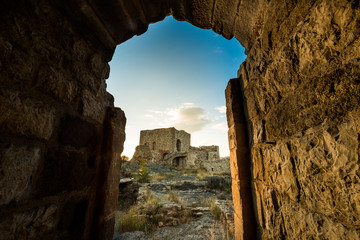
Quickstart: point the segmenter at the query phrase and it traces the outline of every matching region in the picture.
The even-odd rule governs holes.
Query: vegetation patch
[[[118,213],[116,217],[117,225],[119,234],[126,232],[137,231],[144,231],[147,235],[158,229],[158,224],[162,219],[161,215],[162,205],[160,204],[160,200],[153,195],[149,189],[146,193],[145,198],[146,202],[142,204],[133,205],[128,212],[123,214]]]
[[[215,200],[213,200],[213,201],[210,205],[210,212],[211,212],[215,219],[220,220],[221,214],[221,210],[218,205],[217,205]]]
[[[167,197],[168,200],[178,204],[181,205],[183,204],[183,202],[179,195],[178,191],[171,190],[168,194]]]
[[[174,178],[174,174],[169,173],[165,173],[161,172],[159,173],[151,174],[150,176],[150,180],[153,181],[161,181],[163,180],[168,181],[172,181]]]
[[[142,183],[149,183],[150,181],[150,176],[148,167],[146,165],[145,160],[140,160],[140,163],[138,172],[131,175],[139,182]]]

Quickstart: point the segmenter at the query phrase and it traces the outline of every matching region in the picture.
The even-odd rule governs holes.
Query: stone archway
[[[96,0],[6,1],[0,3],[1,34],[0,43],[1,54],[0,59],[1,82],[0,97],[0,163],[3,174],[0,179],[2,186],[0,197],[0,235],[12,239],[111,239],[118,173],[117,157],[121,154],[124,137],[125,116],[120,109],[114,109],[112,96],[107,93],[105,80],[109,73],[108,65],[116,45],[146,31],[148,24],[159,21],[171,13],[177,20],[187,21],[198,27],[211,29],[227,38],[235,36],[246,49],[248,57],[238,71],[238,79],[231,81],[227,90],[229,135],[232,152],[231,164],[234,183],[233,193],[241,198],[241,191],[251,185],[251,199],[254,203],[255,218],[258,237],[263,239],[300,238],[305,239],[317,236],[357,239],[360,235],[359,210],[359,152],[360,114],[359,105],[360,13],[358,1],[324,1],[236,0],[230,1],[208,0],[140,0],[134,1]],[[249,224],[246,210],[240,203],[237,210],[236,239],[250,238],[244,230]],[[244,171],[242,156],[244,152],[249,155],[251,173]],[[250,149],[241,143],[245,135],[249,136]],[[249,176],[251,181],[241,181],[241,175]]]

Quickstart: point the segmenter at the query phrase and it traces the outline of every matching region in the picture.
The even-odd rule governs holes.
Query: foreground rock
[[[224,225],[219,222],[220,221],[215,220],[213,216],[209,214],[205,214],[205,215],[193,221],[178,226],[172,227],[163,227],[158,231],[154,233],[153,239],[160,240],[203,240],[216,239],[226,240],[233,239],[231,235],[227,231]]]
[[[134,199],[136,191],[136,201],[133,205],[139,206],[140,212],[136,215],[144,215],[150,225],[156,223],[151,229],[159,228],[153,232],[148,232],[145,237],[138,232],[118,234],[115,230],[114,240],[136,237],[140,239],[146,239],[149,235],[156,239],[232,239],[234,232],[233,216],[234,212],[232,207],[231,194],[229,190],[231,179],[227,176],[212,176],[204,177],[204,180],[196,180],[198,177],[195,170],[191,170],[189,174],[179,171],[172,167],[159,165],[150,165],[150,183],[138,183],[133,179],[125,179],[120,182],[121,190],[128,189],[128,192],[121,192],[123,198],[119,198],[119,210],[123,212],[119,216],[126,214],[129,210],[128,201],[129,198]],[[172,180],[162,179],[165,173],[167,178]],[[116,224],[116,229],[120,226]]]

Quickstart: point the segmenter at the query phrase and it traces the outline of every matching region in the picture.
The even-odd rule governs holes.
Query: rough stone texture
[[[0,164],[1,169],[0,180],[0,185],[2,186],[0,190],[0,205],[7,204],[12,200],[19,201],[23,198],[26,198],[30,191],[29,188],[32,182],[32,177],[34,176],[39,164],[40,154],[40,147],[17,146],[9,144],[11,145],[0,147]]]
[[[175,152],[187,152],[190,146],[190,134],[189,134],[182,130],[178,130],[174,128],[160,128],[162,129],[146,130],[142,130],[140,133],[140,138],[139,145],[147,145],[151,152],[152,156],[156,161],[160,161],[164,159],[164,154],[167,154]]]
[[[50,205],[30,210],[24,210],[12,215],[2,222],[0,226],[0,230],[2,234],[0,236],[0,240],[15,240],[19,239],[23,240],[28,239],[38,239],[38,236],[42,236],[43,239],[51,239],[52,231],[56,226],[58,222],[58,209],[56,205]]]
[[[235,201],[235,233],[239,233],[247,219],[236,219],[248,210],[239,200],[243,189],[252,189],[248,195],[253,199],[259,239],[312,239],[359,239],[359,168],[360,36],[360,6],[357,0],[342,0],[336,1],[314,0],[285,1],[277,0],[210,1],[204,0],[160,0],[108,1],[92,0],[14,1],[6,0],[0,3],[0,125],[1,177],[0,237],[7,239],[88,239],[93,238],[110,239],[114,193],[109,189],[117,175],[114,154],[121,151],[112,145],[125,139],[113,140],[115,135],[106,133],[106,116],[113,108],[113,98],[107,93],[105,80],[109,73],[109,64],[116,45],[145,32],[149,23],[157,21],[171,14],[178,20],[187,21],[200,28],[210,28],[227,38],[235,36],[246,49],[247,58],[238,71],[240,86],[233,89],[236,94],[243,93],[244,102],[228,102],[230,113],[228,114],[234,196],[240,196]],[[240,171],[247,171],[252,170],[252,181],[242,181]],[[243,151],[252,153],[243,166],[240,158]],[[243,108],[245,121],[238,124],[236,114]],[[72,130],[87,134],[71,140]],[[250,136],[249,145],[241,141],[241,136]],[[125,120],[120,117],[119,128],[123,128]],[[242,129],[247,121],[249,134]],[[242,234],[235,234],[236,239],[242,239]],[[59,183],[66,170],[64,182]],[[110,142],[109,149],[103,145]]]
[[[228,137],[230,152],[230,162],[232,182],[232,194],[234,209],[235,239],[254,239],[257,237],[256,226],[252,194],[252,186],[251,182],[252,178],[250,169],[251,163],[247,123],[243,106],[243,96],[239,90],[240,86],[239,79],[231,79],[228,84],[225,92],[226,98],[226,111],[229,130],[228,131]]]
[[[357,1],[301,1],[297,3],[281,3],[277,1],[270,1],[268,9],[264,14],[263,24],[259,26],[259,39],[248,53],[248,58],[238,72],[243,89],[246,103],[245,109],[248,114],[252,149],[253,186],[255,190],[254,199],[256,206],[258,222],[260,226],[259,237],[266,239],[309,239],[313,238],[328,239],[359,239],[360,231],[358,218],[359,208],[359,112],[359,56],[360,42],[359,7]]]
[[[54,118],[55,112],[54,108],[34,99],[22,97],[19,92],[15,91],[5,91],[5,90],[1,92],[0,99],[1,104],[0,111],[3,113],[0,118],[0,131],[6,133],[10,133],[28,136],[47,140],[50,138],[53,131]]]
[[[137,162],[144,161],[148,164],[157,164],[159,163],[182,168],[204,168],[208,171],[217,173],[224,172],[230,172],[229,158],[220,158],[219,153],[219,146],[206,146],[194,147],[190,146],[190,142],[191,138],[190,134],[182,130],[178,130],[172,127],[173,128],[165,128],[150,130],[142,130],[140,133],[140,145],[137,146],[134,154],[131,160]]]
[[[113,169],[100,169],[101,163],[105,161],[101,153],[104,138],[115,138],[104,133],[104,120],[107,109],[113,109],[113,98],[106,91],[105,79],[109,76],[109,67],[105,59],[109,59],[108,48],[98,42],[94,43],[93,38],[82,35],[82,31],[73,24],[66,13],[52,1],[1,1],[0,9],[0,156],[0,239],[8,240],[29,239],[83,239],[102,231],[102,227],[94,221],[94,210],[104,206],[103,202],[95,201],[96,190],[101,181],[99,175],[108,177],[117,182]],[[115,141],[111,152],[120,157],[124,136]],[[125,117],[116,119],[114,124],[119,126],[117,132],[124,134]],[[116,204],[117,198],[115,191],[109,200]],[[107,211],[112,211],[111,205],[106,202]],[[116,165],[118,161],[115,157],[111,161]]]
[[[120,157],[123,150],[123,144],[125,140],[125,128],[126,120],[124,112],[118,108],[108,108],[104,124],[104,134],[103,145],[101,153],[101,162],[98,163],[97,182],[96,192],[93,192],[93,197],[95,201],[94,218],[96,230],[88,229],[85,238],[102,239],[106,236],[112,236],[114,231],[115,217],[115,211],[117,206],[118,194],[118,187],[120,180],[121,157]],[[97,234],[94,236],[90,236],[93,234]]]

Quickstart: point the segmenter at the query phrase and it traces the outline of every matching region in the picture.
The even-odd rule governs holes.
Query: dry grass
[[[196,175],[196,179],[199,180],[203,180],[207,177],[212,175],[205,169],[203,168],[196,168],[194,169],[182,169],[180,170],[181,174],[186,176],[187,175]]]
[[[215,219],[220,220],[221,214],[222,213],[220,208],[219,207],[216,203],[215,199],[213,199],[213,200],[210,204],[210,211],[214,217]]]
[[[160,200],[153,195],[149,189],[145,196],[145,203],[132,206],[127,213],[122,214],[118,212],[116,215],[116,225],[119,233],[129,232],[134,231],[143,231],[147,234],[154,231],[158,228],[158,224],[161,219],[158,217],[162,207],[160,204]]]
[[[209,207],[209,209],[212,205],[213,204],[215,203],[216,198],[202,198],[204,199],[200,199],[199,206],[205,207]]]
[[[132,206],[127,214],[119,214],[118,213],[116,223],[117,221],[118,232],[121,233],[135,231],[143,231],[145,227],[146,221],[146,216],[142,214],[139,206]]]
[[[168,200],[176,203],[180,205],[184,204],[183,203],[182,199],[180,197],[178,192],[173,190],[172,190],[168,193],[167,198]]]
[[[174,179],[174,175],[173,174],[165,173],[160,172],[160,173],[151,174],[150,177],[151,181],[159,181],[163,180],[170,181]]]

